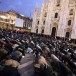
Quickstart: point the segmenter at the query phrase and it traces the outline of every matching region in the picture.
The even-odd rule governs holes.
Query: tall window
[[[38,29],[36,29],[36,33],[38,33]]]
[[[60,0],[57,0],[57,5],[55,6],[60,6]]]
[[[71,24],[71,20],[69,20],[68,23],[69,27]]]
[[[70,32],[66,32],[65,38],[69,38],[70,36]]]
[[[43,34],[44,33],[44,29],[42,29],[41,33]]]
[[[47,13],[46,14],[45,12],[44,17],[47,17]]]
[[[58,18],[58,13],[55,13],[55,18]]]
[[[11,20],[12,23],[15,21]]]
[[[69,14],[72,15],[73,15],[73,9],[71,9]]]
[[[43,25],[45,25],[45,19],[43,22]]]
[[[56,27],[53,27],[52,29],[51,36],[54,37],[55,37],[56,33]]]
[[[37,21],[37,25],[39,25],[39,21]]]

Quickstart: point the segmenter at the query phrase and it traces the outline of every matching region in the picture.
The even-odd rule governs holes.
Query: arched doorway
[[[42,29],[41,33],[43,34],[44,33],[44,29]]]
[[[55,13],[55,18],[58,18],[58,13]]]
[[[36,33],[38,33],[38,29],[36,29]]]
[[[51,36],[54,37],[55,37],[56,33],[56,27],[53,27],[52,30]]]
[[[70,36],[70,32],[66,32],[65,38],[69,38]]]

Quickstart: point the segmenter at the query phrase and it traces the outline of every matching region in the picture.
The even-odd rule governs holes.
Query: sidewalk
[[[18,70],[21,75],[22,76],[32,76],[34,72],[33,65],[33,55],[31,54],[26,54],[24,58],[22,58],[20,64],[21,64],[18,68]]]

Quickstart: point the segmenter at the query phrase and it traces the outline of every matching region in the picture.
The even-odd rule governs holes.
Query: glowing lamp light
[[[23,16],[25,15],[21,14],[19,15]]]
[[[70,37],[69,40],[70,41],[71,41]]]
[[[31,29],[29,26],[28,29]]]
[[[25,56],[22,56],[23,59]]]

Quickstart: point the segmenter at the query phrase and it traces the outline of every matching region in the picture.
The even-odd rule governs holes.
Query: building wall
[[[23,27],[24,29],[28,30],[30,28],[31,30],[32,24],[32,19],[29,17],[27,17],[21,14],[17,13],[15,14],[17,14],[17,18],[23,19],[24,20]]]
[[[33,20],[32,25],[33,25],[31,31],[34,33],[36,33],[36,29],[39,29],[35,27],[37,27],[37,20],[38,16],[37,18],[38,14],[38,7],[36,5],[35,11],[33,16]]]
[[[76,1],[74,0],[47,0],[47,2],[42,4],[41,10],[39,13],[38,8],[38,7],[35,8],[35,12],[34,13],[32,27],[31,32],[38,33],[42,33],[43,28],[44,30],[43,34],[50,35],[52,35],[52,29],[55,28],[56,28],[55,36],[62,37],[66,37],[67,33],[66,35],[67,31],[69,34],[69,38],[76,39]],[[55,14],[58,13],[57,18],[55,18]],[[47,15],[45,18],[45,13],[47,13]],[[38,28],[38,32],[36,31]],[[37,25],[38,20],[39,22]],[[70,13],[73,12],[72,14]],[[45,20],[45,25],[44,23]]]
[[[31,20],[28,16],[28,18],[24,19],[24,28],[27,30],[31,30],[32,24],[32,18]]]
[[[71,37],[72,39],[76,39],[76,9],[74,10],[75,12],[74,19],[74,23],[73,24]]]
[[[0,11],[0,28],[7,29],[13,29],[14,27],[16,15],[9,12],[6,12]]]

